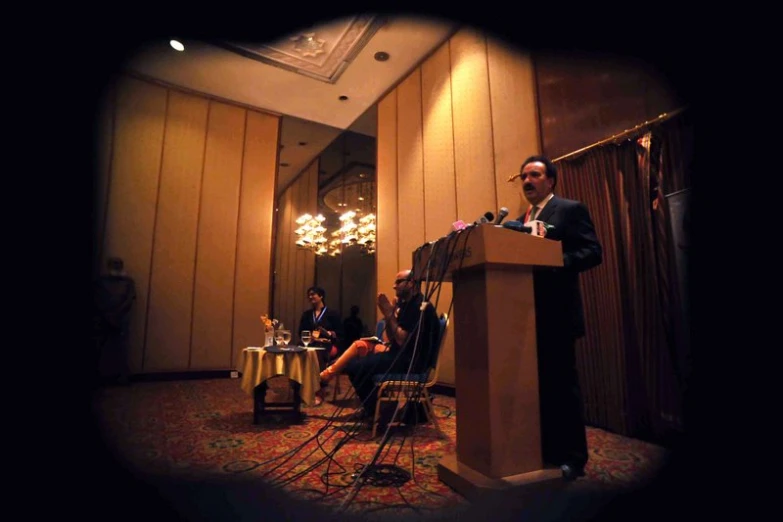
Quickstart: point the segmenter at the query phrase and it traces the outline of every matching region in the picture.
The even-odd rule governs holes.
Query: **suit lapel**
[[[557,196],[553,196],[540,212],[536,219],[544,222],[548,223],[550,218],[556,211],[557,207],[559,203],[559,199]]]

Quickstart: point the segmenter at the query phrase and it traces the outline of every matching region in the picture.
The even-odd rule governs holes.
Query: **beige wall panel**
[[[457,212],[462,220],[472,222],[489,210],[495,215],[498,209],[496,193],[491,112],[486,47],[484,35],[471,29],[462,29],[450,39],[455,155],[455,169],[457,193]]]
[[[197,246],[193,326],[190,369],[223,369],[230,364],[233,335],[234,298],[239,197],[246,114],[246,110],[234,106],[212,101],[208,120]]]
[[[422,65],[422,94],[423,116],[425,221],[427,241],[433,241],[449,233],[451,224],[458,219],[456,207],[456,191],[454,167],[454,149],[450,69],[449,45],[444,45]],[[447,337],[439,355],[439,382],[454,385],[454,343],[452,337]],[[443,283],[438,293],[432,296],[433,304],[437,304],[438,314],[449,313],[452,296],[451,283]]]
[[[295,248],[294,262],[291,267],[294,271],[292,291],[293,308],[290,322],[286,327],[292,331],[292,342],[297,342],[299,338],[299,317],[301,313],[309,304],[305,306],[307,282],[305,275],[306,258],[314,256],[313,252],[300,248]],[[311,181],[313,164],[297,179],[297,191],[298,213],[294,215],[294,219],[306,212],[312,213],[317,211],[317,204],[316,199],[311,197]],[[294,242],[295,235],[293,232],[287,240],[290,244]]]
[[[277,158],[280,124],[280,117],[248,110],[246,124],[239,207],[239,218],[237,240],[237,257],[234,302],[234,321],[232,351],[231,358],[225,362],[235,366],[241,361],[243,349],[248,346],[262,346],[264,342],[264,331],[258,316],[270,312],[272,275],[272,241]]]
[[[96,183],[93,202],[94,208],[93,237],[93,277],[96,277],[106,269],[106,259],[102,254],[108,197],[113,142],[114,124],[115,100],[116,93],[113,85],[104,92],[99,109],[96,115],[94,143],[96,154]]]
[[[281,272],[282,264],[283,241],[281,236],[282,220],[286,198],[287,190],[279,195],[275,204],[275,228],[274,249],[273,288],[273,298],[272,309],[261,312],[264,314],[271,314],[275,317],[279,316],[282,306],[282,294],[281,290],[282,286]]]
[[[488,39],[488,61],[494,143],[494,153],[496,173],[495,179],[497,190],[499,206],[506,206],[509,210],[508,220],[514,219],[524,213],[528,206],[521,191],[521,181],[507,182],[508,177],[518,172],[522,161],[529,156],[540,152],[537,109],[536,105],[534,68],[529,54],[520,52],[496,40]]]
[[[126,272],[135,279],[137,298],[130,319],[129,346],[129,366],[131,373],[138,373],[143,367],[143,356],[154,225],[157,201],[167,98],[167,89],[131,78],[123,78],[118,82],[117,103],[113,154],[111,169],[103,253],[104,259],[117,255],[124,260]]]
[[[188,367],[190,348],[197,227],[207,119],[209,102],[202,98],[170,91],[167,109],[159,192],[154,238],[144,367],[144,371],[176,370]]]
[[[401,269],[412,267],[412,251],[425,242],[424,223],[424,201],[422,123],[421,70],[416,68],[397,88],[398,113],[397,117],[398,133],[398,199],[399,245],[399,265]]]
[[[318,179],[318,173],[320,166],[320,158],[317,158],[308,169],[308,195],[309,201],[312,201],[313,207],[317,207]],[[310,254],[305,257],[305,269],[302,277],[305,289],[313,285],[316,277],[316,255]],[[303,309],[309,306],[309,301],[303,297]]]
[[[397,90],[395,89],[385,96],[378,105],[377,168],[377,183],[376,196],[377,220],[376,279],[378,291],[388,288],[399,269],[399,240],[397,174],[397,150],[398,146],[397,125]],[[376,307],[375,316],[377,321],[381,316]]]
[[[284,203],[277,214],[280,224],[279,230],[280,256],[280,266],[278,274],[280,285],[280,309],[275,311],[275,318],[282,322],[286,326],[292,324],[292,312],[294,308],[294,285],[295,274],[290,268],[292,255],[296,247],[290,239],[295,229],[291,223],[298,217],[294,215],[294,192],[297,184],[295,183],[285,190],[282,199]]]
[[[449,78],[450,72],[449,46],[442,46],[422,67],[423,160],[425,241],[433,241],[448,234],[452,223],[457,220],[456,193],[454,162],[454,144],[452,112],[452,103]]]

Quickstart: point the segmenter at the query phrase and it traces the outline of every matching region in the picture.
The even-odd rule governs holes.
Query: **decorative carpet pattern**
[[[442,456],[455,452],[456,418],[458,414],[456,398],[434,394],[433,402],[443,437],[429,424],[398,428],[383,447],[370,437],[369,426],[350,419],[358,404],[349,398],[325,401],[320,407],[302,407],[305,417],[302,423],[294,423],[281,416],[272,415],[261,424],[253,425],[252,398],[241,390],[237,379],[211,379],[168,382],[150,382],[99,389],[94,396],[92,407],[102,440],[122,466],[134,473],[194,481],[224,481],[261,480],[272,488],[323,507],[327,510],[340,507],[348,512],[368,514],[382,507],[385,514],[434,513],[467,505],[468,501],[437,478],[437,465]],[[576,482],[606,488],[633,488],[654,477],[667,456],[664,449],[649,443],[624,437],[588,426],[587,436],[590,455],[585,477]],[[354,475],[377,454],[377,473],[359,489],[355,487]],[[280,400],[289,394],[287,379],[271,379],[267,400]]]

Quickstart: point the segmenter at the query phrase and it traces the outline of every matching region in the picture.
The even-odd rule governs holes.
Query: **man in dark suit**
[[[557,170],[553,163],[545,156],[531,156],[524,161],[520,169],[523,194],[531,206],[518,220],[526,222],[535,230],[545,230],[546,238],[561,241],[564,267],[542,267],[534,269],[534,292],[535,298],[543,460],[549,464],[559,465],[566,479],[571,480],[583,475],[588,456],[582,400],[575,360],[575,341],[586,333],[578,274],[602,263],[602,248],[597,238],[594,226],[586,206],[580,202],[559,197],[552,193],[557,183]]]

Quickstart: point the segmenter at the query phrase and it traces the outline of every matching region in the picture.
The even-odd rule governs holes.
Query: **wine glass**
[[[304,330],[300,332],[300,337],[302,344],[307,348],[312,339],[311,332],[312,331]]]
[[[274,332],[275,344],[279,346],[283,346],[284,344],[284,338],[283,331],[277,328]]]
[[[283,344],[286,348],[287,347],[292,337],[292,335],[290,330],[282,330],[283,340]]]

